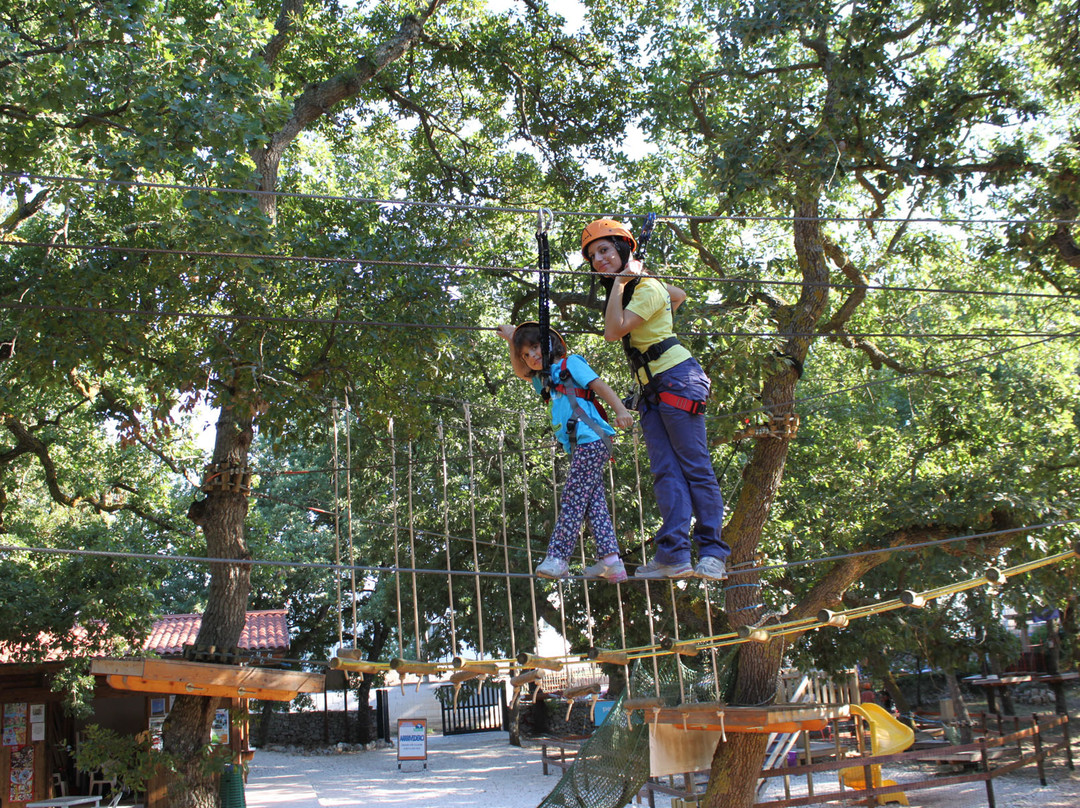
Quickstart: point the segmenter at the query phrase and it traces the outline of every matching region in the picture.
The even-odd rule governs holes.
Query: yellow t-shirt
[[[626,309],[646,321],[629,333],[631,347],[644,352],[651,346],[674,335],[671,300],[665,285],[657,279],[649,276],[643,276],[638,282],[631,300]],[[660,357],[649,364],[648,369],[654,375],[673,367],[691,357],[691,353],[682,345],[675,345],[664,352]],[[648,379],[644,367],[638,371],[639,383],[647,385]]]

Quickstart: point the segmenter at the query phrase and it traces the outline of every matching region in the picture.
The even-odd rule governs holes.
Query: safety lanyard
[[[553,215],[550,210],[539,208],[537,216],[537,228],[536,235],[538,251],[538,320],[542,362],[542,396],[546,402],[550,397],[551,346],[549,298],[550,290],[550,252],[547,232]]]

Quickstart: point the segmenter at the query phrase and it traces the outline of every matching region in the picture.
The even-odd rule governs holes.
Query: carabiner
[[[551,210],[547,208],[539,208],[537,212],[537,235],[545,235],[553,222],[553,214]]]

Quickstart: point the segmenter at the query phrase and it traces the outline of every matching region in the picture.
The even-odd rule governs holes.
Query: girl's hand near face
[[[496,333],[510,343],[516,330],[515,326],[507,324],[501,324],[496,329]]]

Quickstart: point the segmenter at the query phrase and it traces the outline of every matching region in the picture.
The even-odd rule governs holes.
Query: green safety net
[[[648,727],[640,711],[632,713],[629,722],[623,706],[628,691],[631,698],[659,697],[666,705],[688,702],[715,701],[717,692],[711,664],[701,671],[687,667],[676,654],[655,666],[652,660],[639,661],[632,671],[629,688],[617,700],[603,722],[581,746],[574,761],[538,808],[619,808],[628,804],[649,778],[650,767]],[[726,694],[733,653],[718,666],[722,679],[719,693]]]

